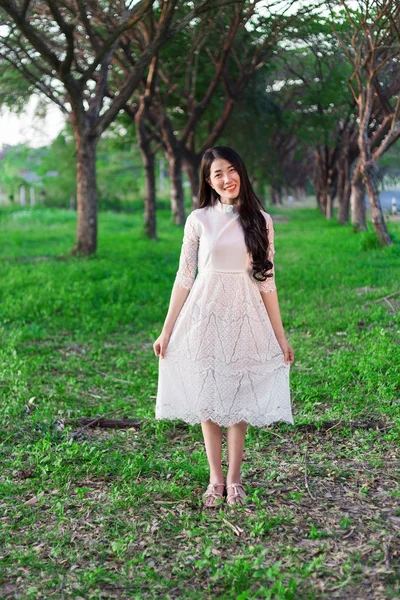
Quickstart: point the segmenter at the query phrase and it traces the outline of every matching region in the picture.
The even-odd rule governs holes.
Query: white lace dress
[[[289,375],[290,365],[285,364],[282,351],[277,341],[260,293],[276,290],[274,276],[261,283],[252,277],[251,256],[248,252],[236,208],[219,202],[215,206],[194,210],[186,220],[179,265],[175,282],[190,291],[174,325],[164,358],[159,357],[159,372],[155,419],[180,419],[192,425],[209,419],[222,426],[229,426],[242,420],[255,426],[262,426],[281,420],[293,424],[290,399]],[[270,248],[269,259],[273,262],[274,249],[273,224],[270,215],[262,211],[268,230]]]

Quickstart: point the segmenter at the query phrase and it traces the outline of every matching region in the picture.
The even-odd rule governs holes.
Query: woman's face
[[[225,159],[216,159],[211,163],[210,176],[208,182],[218,195],[223,199],[231,201],[239,197],[240,189],[240,178],[239,174],[233,165]]]

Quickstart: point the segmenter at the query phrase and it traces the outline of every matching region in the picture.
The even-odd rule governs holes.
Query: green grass
[[[142,214],[100,214],[99,250],[95,258],[81,259],[68,256],[74,241],[75,215],[67,211],[37,208],[33,210],[3,209],[0,213],[0,395],[0,598],[167,598],[270,599],[396,598],[400,596],[399,422],[400,294],[400,273],[399,220],[388,223],[395,242],[391,248],[377,248],[370,233],[353,234],[350,227],[326,221],[312,209],[275,209],[276,277],[284,326],[296,356],[290,378],[295,427],[281,423],[266,428],[248,428],[242,477],[250,500],[245,508],[206,511],[200,502],[209,477],[200,427],[154,419],[158,361],[151,348],[162,327],[177,266],[183,230],[172,225],[167,211],[159,211],[159,242],[148,241],[142,233]],[[75,417],[108,414],[139,419],[139,427],[120,431],[88,429],[79,434]]]

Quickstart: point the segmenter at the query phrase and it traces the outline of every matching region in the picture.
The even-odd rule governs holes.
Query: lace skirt
[[[281,420],[293,424],[290,397],[289,377],[290,365],[285,364],[282,351],[277,341],[257,284],[246,272],[227,272],[206,271],[198,274],[173,328],[164,358],[159,358],[159,372],[155,419],[179,419],[191,424],[199,423],[210,419],[221,426],[228,426],[243,421],[259,427]]]

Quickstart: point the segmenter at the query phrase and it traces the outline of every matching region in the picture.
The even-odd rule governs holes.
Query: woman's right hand
[[[154,343],[153,345],[154,351],[156,356],[161,356],[161,358],[164,358],[170,337],[169,333],[163,331],[161,334]]]

